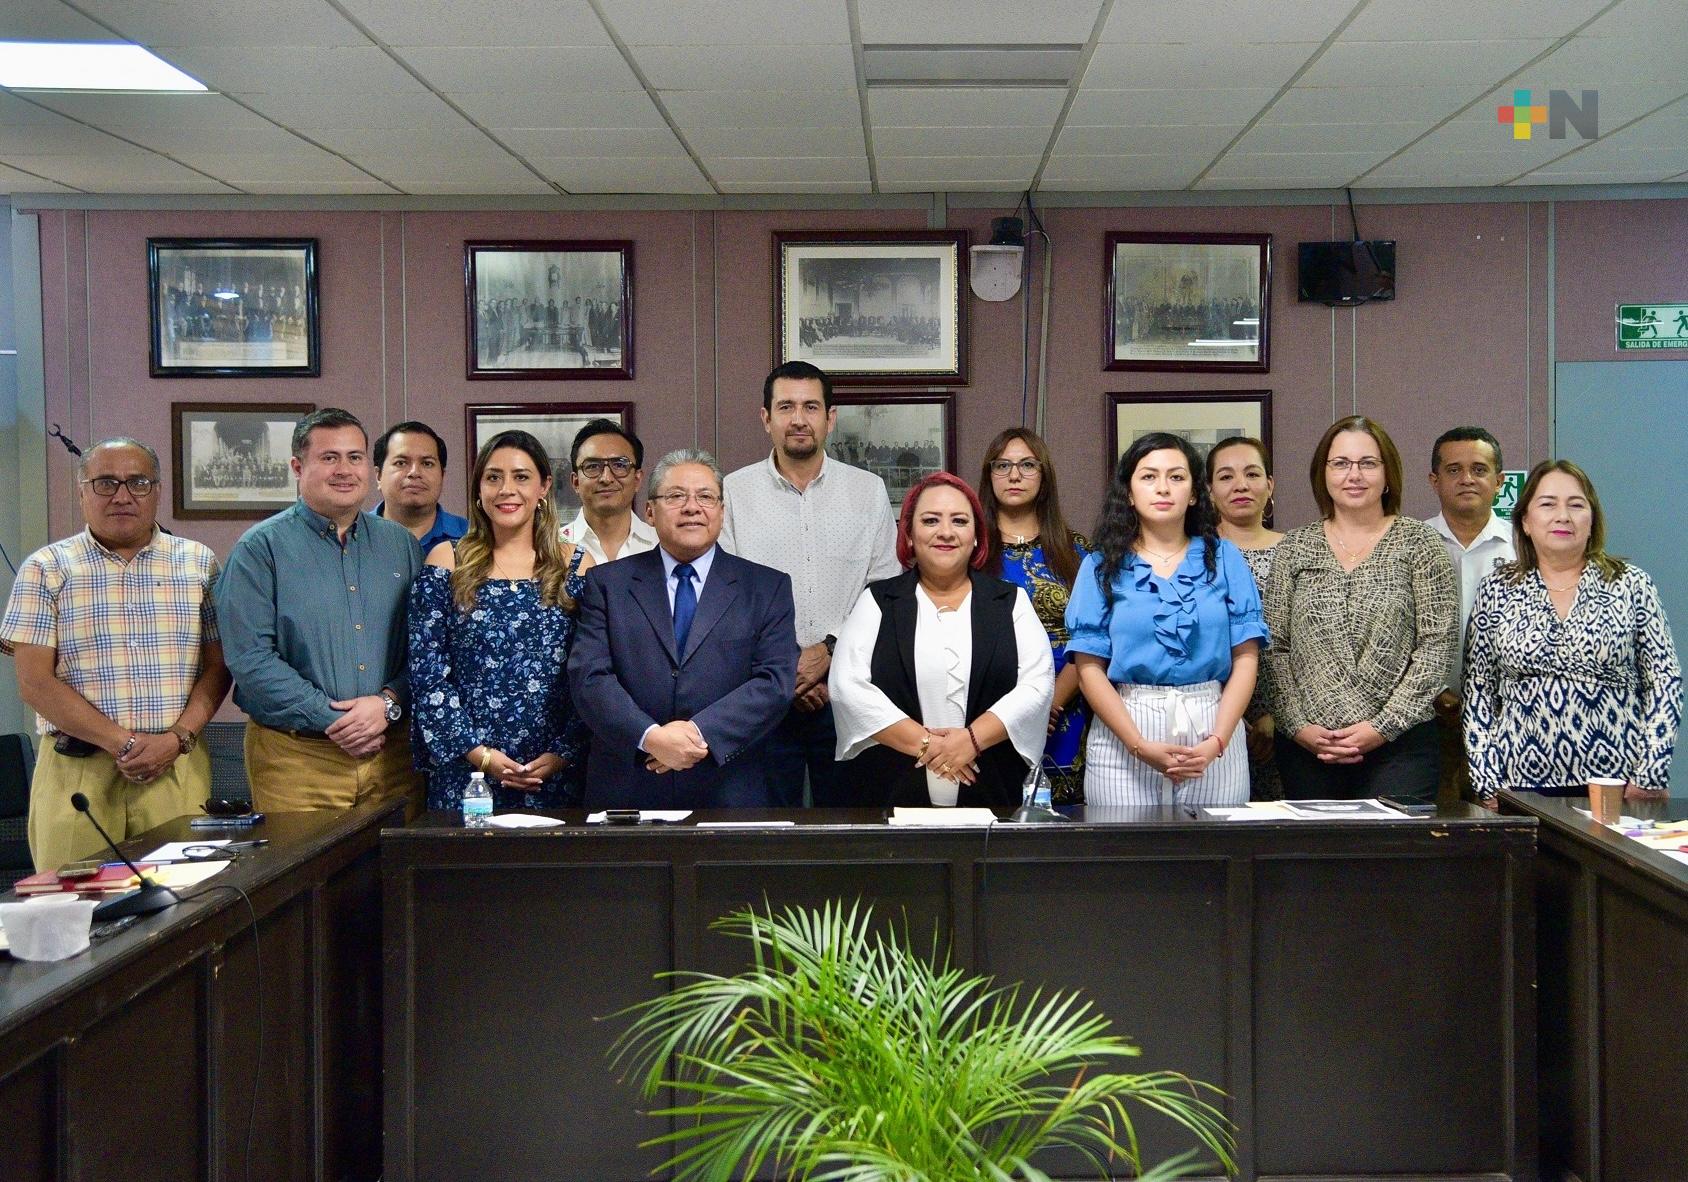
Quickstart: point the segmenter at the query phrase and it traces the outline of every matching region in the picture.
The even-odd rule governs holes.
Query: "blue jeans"
[[[773,807],[794,808],[804,806],[804,776],[807,771],[812,803],[815,807],[849,807],[862,802],[846,798],[848,790],[835,758],[836,736],[831,707],[829,703],[817,711],[805,712],[793,705],[775,729],[763,742],[762,756],[770,801]]]

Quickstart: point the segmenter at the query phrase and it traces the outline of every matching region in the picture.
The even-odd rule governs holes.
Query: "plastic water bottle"
[[[1051,782],[1043,767],[1040,765],[1032,769],[1027,778],[1028,785],[1031,789],[1029,802],[1032,807],[1049,810],[1053,807]]]
[[[462,814],[464,827],[476,828],[487,827],[493,812],[493,801],[483,772],[473,771],[463,795]]]

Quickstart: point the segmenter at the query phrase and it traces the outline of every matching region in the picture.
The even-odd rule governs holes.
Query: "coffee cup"
[[[1594,820],[1603,825],[1616,825],[1621,818],[1624,792],[1626,781],[1614,778],[1592,777],[1588,783],[1590,812]]]

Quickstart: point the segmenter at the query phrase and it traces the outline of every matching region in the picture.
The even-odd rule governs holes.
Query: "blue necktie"
[[[697,598],[692,581],[696,572],[690,563],[680,563],[675,566],[674,573],[677,583],[673,609],[673,620],[677,654],[683,659],[687,638],[697,609]]]

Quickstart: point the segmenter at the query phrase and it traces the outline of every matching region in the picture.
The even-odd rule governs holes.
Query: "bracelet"
[[[138,735],[135,733],[130,733],[126,742],[119,752],[116,758],[121,759],[127,756],[136,745],[138,741]]]
[[[1211,732],[1204,736],[1202,741],[1212,738],[1219,746],[1219,753],[1222,758],[1226,749],[1226,743],[1224,739],[1216,733]]]
[[[483,745],[483,755],[480,760],[479,769],[483,775],[486,773],[489,767],[493,753],[489,745]]]
[[[967,724],[964,728],[969,737],[975,752],[975,759],[982,757],[982,751],[972,728],[971,724]]]
[[[931,736],[930,732],[923,733],[922,741],[916,756],[917,761],[924,758],[928,751],[930,744]]]

